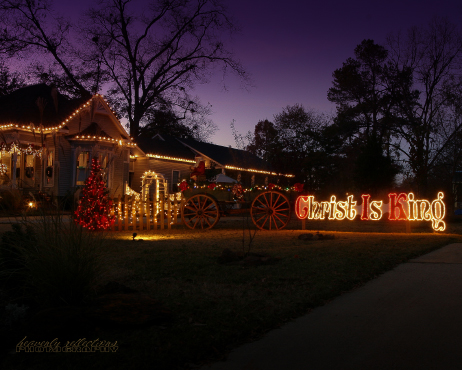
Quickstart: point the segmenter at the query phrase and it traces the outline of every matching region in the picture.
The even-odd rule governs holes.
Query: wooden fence
[[[127,195],[119,198],[112,199],[112,203],[111,216],[114,216],[114,221],[111,230],[115,231],[128,230],[147,230],[170,229],[173,224],[181,223],[181,205],[184,200],[180,194],[173,194],[155,201],[151,201],[143,202]]]

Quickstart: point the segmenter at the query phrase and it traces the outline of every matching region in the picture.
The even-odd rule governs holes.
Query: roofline
[[[226,166],[214,160],[210,157],[202,153],[196,149],[187,144],[186,144],[179,139],[178,138],[174,138],[178,141],[185,146],[205,157],[209,158],[219,165],[220,166],[224,168]]]
[[[168,160],[182,162],[194,164],[197,162],[193,160],[176,157],[166,156],[157,154],[147,153],[144,155],[149,158],[159,159],[163,159]]]
[[[129,140],[133,140],[121,124],[115,112],[111,108],[108,103],[103,96],[99,94],[94,94],[90,99],[83,103],[71,114],[62,122],[59,125],[50,127],[36,126],[34,124],[24,125],[12,123],[8,124],[0,125],[0,130],[16,129],[20,129],[34,133],[39,132],[47,133],[59,131],[77,114],[82,110],[90,106],[92,100],[96,98],[103,103],[110,113],[109,115],[121,134]]]
[[[224,165],[214,160],[210,157],[202,153],[196,149],[187,144],[186,144],[179,139],[177,138],[175,139],[181,142],[181,143],[189,148],[205,157],[209,158],[219,165],[223,168],[232,170],[236,170],[264,174],[276,176],[295,177],[294,175],[290,174],[285,174],[268,171],[263,170],[251,169],[247,169],[233,166],[229,165]],[[236,149],[232,148],[235,150],[239,150],[241,149]],[[211,145],[215,145],[217,144],[213,144]]]
[[[92,98],[97,98],[104,103],[104,104],[111,113],[110,115],[114,123],[115,123],[119,130],[121,134],[122,134],[131,140],[133,140],[129,134],[124,128],[120,122],[116,114],[112,109],[107,101],[102,94],[96,94],[92,96],[92,97],[87,103],[91,102]]]

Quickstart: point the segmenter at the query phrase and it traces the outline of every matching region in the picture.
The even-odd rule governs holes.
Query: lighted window
[[[25,158],[26,164],[26,168],[29,167],[34,167],[34,164],[35,160],[34,162],[35,156],[33,155],[27,155],[25,156],[26,160]]]
[[[45,169],[45,175],[44,177],[45,181],[45,186],[53,186],[54,182],[54,151],[50,149],[47,153]]]
[[[47,158],[47,166],[53,166],[54,154],[54,152],[52,151],[48,151]]]
[[[106,187],[110,188],[109,187],[109,155],[106,153],[100,153],[98,156],[99,163],[101,167],[103,180],[105,183]]]
[[[88,171],[90,155],[88,151],[84,151],[79,154],[77,161],[77,168],[76,185],[84,185],[85,181],[88,176]]]
[[[77,168],[81,169],[85,169],[88,167],[89,163],[89,152],[87,151],[80,153],[77,160]]]
[[[32,154],[26,154],[24,157],[24,175],[23,179],[24,183],[23,186],[30,187],[28,186],[33,186],[33,182],[35,177],[35,156]]]
[[[108,164],[108,155],[106,154],[99,154],[98,159],[99,159],[99,163],[101,167],[101,169],[103,169],[107,168]]]
[[[8,180],[11,176],[11,157],[10,153],[2,152],[0,150],[0,183],[3,183],[8,181]]]

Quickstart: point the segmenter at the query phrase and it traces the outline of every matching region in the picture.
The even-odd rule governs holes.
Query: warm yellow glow
[[[445,197],[443,192],[439,192],[436,199],[431,202],[428,200],[422,199],[417,201],[413,193],[409,193],[407,196],[407,219],[410,221],[431,221],[433,229],[437,231],[443,231],[446,229],[446,225],[443,219],[445,215],[445,203],[441,200]]]
[[[195,165],[196,161],[194,160],[185,159],[181,158],[165,156],[154,154],[146,154],[147,157],[155,158],[160,159],[164,159],[183,162],[190,163],[194,163]]]
[[[94,97],[101,97],[108,106],[111,111],[118,120],[117,114],[110,108],[108,103],[106,99],[100,94],[96,94],[84,104],[83,104],[77,109],[67,118],[59,125],[56,127],[33,127],[33,125],[19,127],[19,126],[14,124],[0,125],[0,129],[6,129],[14,127],[21,129],[25,131],[34,132],[48,132],[59,131],[68,121],[74,117],[81,111],[86,108],[90,106],[90,104]],[[126,144],[132,146],[136,146],[136,144]]]
[[[413,193],[402,193],[398,194],[394,193],[389,193],[389,203],[385,206],[382,201],[371,200],[371,196],[367,194],[361,196],[363,201],[361,206],[361,220],[370,220],[377,221],[381,219],[384,213],[388,213],[389,220],[425,221],[431,221],[432,227],[435,231],[444,231],[447,227],[443,220],[445,216],[445,205],[443,201],[444,196],[443,192],[438,192],[436,199],[432,201],[421,199],[416,199]],[[353,200],[353,195],[348,196],[346,201],[337,201],[335,196],[332,195],[329,202],[326,201],[320,202],[315,201],[314,196],[299,196],[296,201],[295,206],[295,213],[299,219],[323,220],[327,217],[330,220],[343,220],[346,218],[352,221],[356,216],[358,207],[356,201]]]
[[[80,135],[76,135],[75,139],[83,140],[88,141],[88,139],[90,139],[96,141],[109,141],[111,142],[116,141],[115,139],[111,138],[103,137],[99,136],[98,139],[96,136],[90,137],[92,136],[88,135],[85,137],[85,135],[81,136]],[[130,142],[124,141],[120,139],[119,139],[118,143],[120,146],[124,146],[133,147],[137,146],[137,144]]]
[[[7,144],[3,143],[0,146],[0,151],[4,153],[8,152],[9,153],[15,153],[19,155],[22,153],[36,156],[41,157],[42,153],[42,148],[38,149],[34,149],[32,145],[30,143],[27,148],[22,148],[14,143],[11,143],[8,149]]]
[[[129,196],[134,196],[136,201],[139,201],[141,196],[140,193],[139,193],[135,191],[130,187],[126,183],[125,190],[125,194]]]
[[[288,174],[283,174],[272,172],[259,170],[253,169],[248,169],[237,167],[232,166],[228,165],[225,165],[225,168],[228,169],[242,171],[252,172],[264,174],[277,176],[294,177],[294,175]]]
[[[446,229],[446,225],[444,221],[442,219],[444,218],[445,214],[445,205],[443,201],[441,200],[445,197],[444,196],[443,192],[439,192],[436,199],[431,203],[432,226],[434,230],[439,231],[443,231]]]

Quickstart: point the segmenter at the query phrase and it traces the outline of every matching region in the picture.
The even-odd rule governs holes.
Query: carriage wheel
[[[290,219],[290,206],[288,198],[284,195],[275,191],[267,191],[257,196],[252,203],[251,210],[251,216],[254,223],[259,229],[266,230],[276,229],[275,230],[283,229],[288,223]]]
[[[202,194],[198,194],[189,198],[183,205],[181,209],[181,217],[184,224],[191,229],[199,228],[204,229],[211,229],[218,221],[220,217],[219,208],[217,202],[210,196]]]

